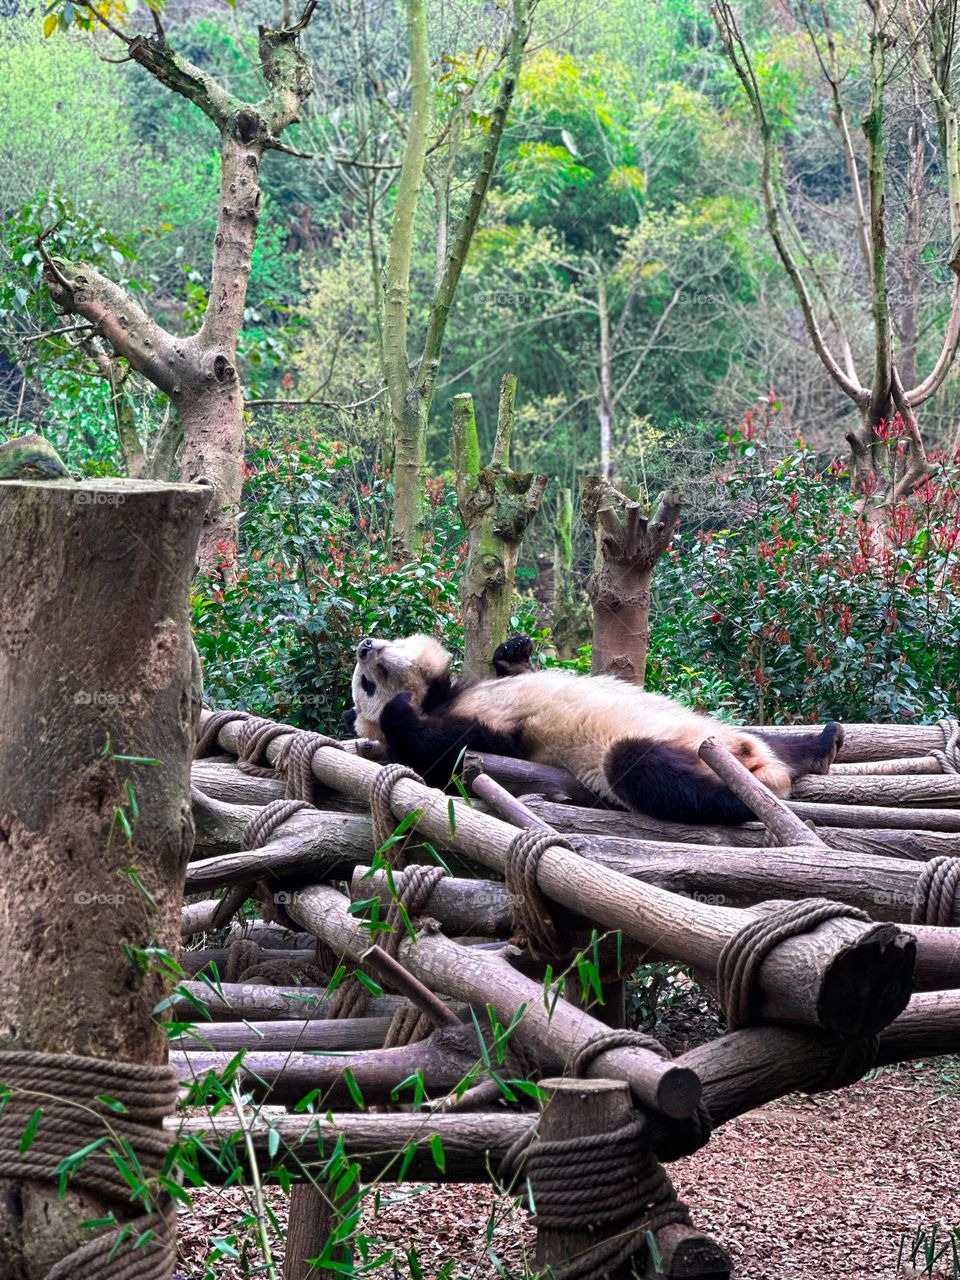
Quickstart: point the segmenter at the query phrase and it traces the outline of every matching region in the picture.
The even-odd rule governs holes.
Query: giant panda
[[[739,824],[755,816],[697,756],[699,745],[710,736],[719,741],[777,796],[789,796],[793,780],[804,773],[826,773],[843,741],[843,728],[835,722],[809,734],[781,737],[737,728],[693,711],[663,695],[650,693],[612,676],[589,676],[556,669],[533,672],[524,660],[525,646],[513,639],[499,649],[495,668],[512,678],[465,682],[451,678],[451,656],[430,635],[418,634],[400,640],[365,638],[358,646],[352,684],[354,707],[343,720],[358,735],[385,743],[390,759],[413,766],[430,785],[446,787],[464,749],[527,759],[565,768],[605,801],[670,822]]]

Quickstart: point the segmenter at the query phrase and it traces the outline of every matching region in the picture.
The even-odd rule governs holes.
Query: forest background
[[[384,367],[385,294],[413,101],[425,89],[429,143],[409,244],[408,351],[413,372],[503,90],[506,7],[465,1],[422,8],[427,85],[411,52],[412,4],[324,0],[300,36],[314,91],[261,170],[262,202],[237,351],[247,441],[239,543],[198,583],[193,606],[210,701],[329,728],[347,699],[353,647],[362,636],[432,629],[457,647],[462,536],[449,463],[453,396],[473,393],[483,457],[491,454],[502,374],[519,378],[512,465],[550,477],[541,513],[525,536],[514,621],[557,660],[549,587],[562,493],[597,472],[650,499],[663,487],[684,491],[683,529],[658,571],[648,683],[713,712],[752,720],[933,718],[956,713],[960,676],[960,516],[956,464],[960,387],[949,374],[922,407],[927,466],[904,493],[895,486],[905,424],[891,413],[869,428],[885,447],[872,494],[855,474],[846,438],[862,417],[826,369],[773,239],[762,196],[763,133],[709,8],[691,0],[544,0],[535,10],[490,187],[451,303],[426,426],[427,475],[421,545],[399,555],[392,535],[394,451]],[[175,474],[176,417],[167,398],[76,317],[54,306],[42,276],[45,252],[93,264],[174,333],[192,333],[205,312],[218,210],[221,142],[211,121],[137,65],[85,7],[62,2],[41,10],[9,0],[0,17],[0,256],[0,440],[36,425],[77,474]],[[878,322],[875,291],[857,268],[860,233],[852,172],[868,180],[876,72],[878,6],[846,0],[830,5],[744,3],[738,26],[781,166],[782,204],[796,256],[822,296],[823,330],[868,370]],[[950,321],[954,255],[949,140],[902,29],[887,23],[881,88],[889,303],[906,383],[935,366]],[[181,55],[243,99],[257,99],[257,24],[293,20],[265,2],[237,5],[175,0],[162,11],[165,36]],[[581,585],[593,561],[592,537],[579,518],[573,530],[573,564]],[[589,626],[575,621],[565,660],[589,667]],[[122,31],[150,23],[149,10],[101,9]],[[939,79],[952,95],[953,29]],[[838,143],[838,102],[850,124],[849,156]]]

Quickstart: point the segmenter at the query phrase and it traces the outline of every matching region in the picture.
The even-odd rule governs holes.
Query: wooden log
[[[836,1039],[817,1031],[769,1027],[756,1027],[728,1033],[681,1056],[676,1060],[690,1065],[704,1082],[704,1100],[716,1125],[794,1091],[816,1091],[827,1086],[843,1047]],[[960,991],[915,993],[905,1011],[880,1034],[879,1065],[960,1052]]]
[[[333,1150],[342,1149],[359,1164],[364,1182],[395,1182],[407,1148],[413,1152],[405,1181],[423,1183],[484,1183],[497,1168],[512,1145],[531,1130],[532,1114],[496,1109],[466,1112],[384,1112],[374,1115],[352,1112],[305,1115],[255,1115],[245,1118],[260,1173],[264,1174],[283,1168],[293,1177],[314,1176],[329,1162]],[[167,1128],[187,1140],[194,1139],[199,1168],[206,1182],[217,1186],[240,1170],[240,1183],[251,1181],[244,1137],[236,1113],[225,1108],[214,1115],[186,1115],[169,1120]],[[432,1150],[436,1139],[443,1145],[442,1168]]]
[[[263,847],[248,852],[236,851],[192,861],[187,872],[186,890],[190,893],[206,892],[209,888],[255,880],[265,880],[281,886],[291,878],[343,878],[357,862],[368,862],[374,852],[371,823],[368,818],[337,813],[301,810],[288,819]]]
[[[446,877],[435,886],[427,901],[422,914],[437,919],[447,935],[468,934],[490,937],[507,937],[512,929],[511,909],[505,883],[486,880],[471,880]],[[387,871],[372,872],[368,867],[359,866],[354,870],[350,896],[357,900],[375,897],[386,907],[393,901]]]
[[[182,954],[180,962],[186,973],[191,976],[195,976],[215,965],[220,976],[225,972],[229,956],[228,948],[204,948],[196,951],[187,951]],[[297,961],[304,963],[311,963],[315,961],[315,952],[313,948],[305,949],[273,948],[261,950],[259,960],[263,962],[280,960]]]
[[[759,823],[750,823],[735,827],[705,826],[663,822],[635,813],[554,803],[536,795],[526,795],[520,798],[525,808],[561,834],[575,834],[578,840],[595,836],[700,845],[761,848],[766,844],[766,829]],[[960,834],[925,830],[870,829],[857,831],[852,827],[818,826],[815,833],[831,848],[857,853],[879,854],[920,861],[941,855],[960,856]],[[603,842],[590,842],[589,849],[603,849]]]
[[[678,845],[648,841],[603,841],[601,850],[597,841],[571,839],[585,857],[631,878],[705,902],[741,908],[771,899],[792,900],[819,896],[859,907],[874,919],[910,923],[916,885],[924,871],[924,863],[823,848],[814,851],[809,845],[751,849],[717,846]],[[951,924],[960,926],[960,892],[956,893]]]
[[[566,771],[551,765],[485,753],[466,752],[461,775],[468,791],[471,791],[472,780],[480,776],[488,776],[494,779],[511,794],[522,795],[535,791],[561,803],[567,801],[581,805],[602,805],[606,803]]]
[[[922,775],[926,774],[935,775],[944,773],[940,761],[933,756],[916,756],[882,760],[853,762],[847,761],[834,761],[829,772],[831,776]]]
[[[698,901],[732,907],[747,907],[772,899],[796,900],[817,895],[859,907],[876,919],[909,924],[916,886],[924,867],[916,862],[823,849],[813,855],[809,845],[752,849],[734,847],[683,845],[674,847],[667,842],[570,838],[583,857],[631,878]],[[506,884],[493,880],[443,880],[428,902],[426,913],[436,917],[447,932],[472,918],[483,922],[482,932],[505,937],[512,925]],[[351,897],[375,896],[386,906],[392,901],[386,872],[377,872],[354,884]],[[954,902],[952,925],[960,926],[960,892]]]
[[[220,760],[201,759],[193,762],[191,770],[191,785],[199,794],[194,801],[205,810],[205,816],[211,824],[212,834],[206,838],[220,841],[229,830],[224,828],[220,810],[216,802],[237,806],[252,806],[261,807],[285,795],[285,781],[248,774],[238,769],[234,760],[228,763]],[[235,847],[240,839],[230,843]]]
[[[0,969],[0,1044],[4,1050],[74,1055],[159,1066],[166,1061],[166,1035],[152,1012],[169,988],[159,965],[139,968],[134,956],[152,945],[178,953],[183,877],[193,838],[188,796],[189,764],[200,711],[199,667],[190,634],[189,591],[208,493],[202,487],[109,479],[0,482],[0,819]],[[60,1189],[52,1178],[0,1179],[0,1275],[36,1280],[92,1236],[81,1223],[113,1214],[121,1222],[139,1215],[143,1207],[88,1190]]]
[[[876,761],[915,756],[929,756],[933,750],[942,750],[944,746],[943,730],[937,725],[883,724],[844,724],[845,741],[838,754],[838,761],[845,762]],[[781,726],[744,726],[748,728],[759,728],[765,734],[789,736],[820,731],[823,725],[797,725]]]
[[[950,808],[901,808],[820,802],[790,801],[790,808],[801,820],[814,822],[818,829],[823,825],[859,829],[879,828],[915,831],[960,832],[960,812]]]
[[[398,1086],[419,1074],[429,1096],[436,1099],[449,1094],[481,1063],[481,1055],[466,1028],[452,1035],[448,1028],[412,1045],[386,1049],[370,1049],[353,1053],[314,1053],[286,1050],[279,1052],[248,1050],[243,1059],[244,1088],[260,1100],[276,1105],[294,1106],[309,1095],[315,1095],[317,1108],[356,1105],[355,1090],[359,1090],[365,1106],[411,1099],[407,1094],[394,1094]],[[210,1071],[221,1072],[236,1059],[231,1051],[190,1049],[171,1052],[170,1060],[186,1084],[199,1080]],[[347,1071],[353,1079],[348,1086]]]
[[[563,1078],[542,1080],[540,1087],[545,1096],[539,1128],[540,1141],[561,1141],[617,1131],[638,1119],[627,1087],[623,1082],[599,1079],[581,1080]],[[658,1260],[644,1249],[644,1276],[683,1277],[729,1275],[732,1265],[728,1256],[709,1237],[689,1226],[677,1224],[656,1232]],[[537,1228],[535,1257],[538,1267],[561,1273],[566,1265],[577,1260],[607,1234],[601,1225],[594,1229],[549,1227]],[[629,1260],[616,1269],[604,1273],[614,1280],[634,1274],[633,1265]],[[597,1187],[598,1201],[603,1195],[603,1188]],[[536,1204],[536,1189],[534,1185],[533,1196]]]
[[[579,1080],[561,1078],[543,1080],[540,1087],[544,1094],[539,1130],[540,1142],[561,1141],[572,1138],[586,1139],[596,1134],[614,1132],[633,1121],[635,1113],[628,1086],[622,1081],[601,1079]],[[583,1229],[537,1226],[535,1258],[538,1269],[550,1273],[561,1272],[598,1242],[598,1237],[607,1234],[598,1229],[595,1233]],[[610,1280],[621,1280],[632,1273],[630,1260],[609,1273]],[[598,1196],[602,1196],[602,1189],[598,1187]]]
[[[324,1256],[326,1243],[342,1218],[331,1191],[309,1181],[296,1182],[291,1188],[283,1264],[283,1280],[315,1280],[322,1273],[319,1267],[312,1265],[309,1260]],[[344,1267],[348,1265],[350,1254],[350,1239],[339,1242],[328,1259]],[[350,1179],[346,1195],[356,1194],[355,1183]]]
[[[830,775],[823,776],[808,775],[796,780],[792,792],[792,799],[797,802],[895,807],[955,809],[960,805],[960,775],[900,775],[884,776],[862,775]]]
[[[548,1070],[567,1065],[581,1048],[605,1029],[599,1021],[562,999],[545,1001],[543,984],[518,973],[498,954],[463,947],[440,934],[423,932],[414,940],[407,937],[401,942],[398,959],[413,975],[433,990],[481,1007],[490,1005],[503,1026],[510,1025],[520,1009],[524,1010],[514,1033],[526,1049],[534,1052]],[[631,1047],[606,1051],[595,1059],[589,1074],[627,1080],[640,1102],[670,1117],[690,1115],[696,1107],[700,1091],[695,1077],[686,1073],[675,1074],[671,1063],[646,1050]],[[341,953],[359,961],[369,941],[364,925],[349,910],[349,899],[328,886],[310,886],[296,892],[287,906],[290,915]]]
[[[871,925],[849,920],[831,920],[810,933],[778,944],[764,961],[759,974],[759,1017],[763,1020],[823,1026],[840,1034],[870,1034],[892,1020],[909,999],[915,943],[888,923]],[[539,864],[539,885],[547,897],[609,929],[616,929],[680,962],[714,973],[724,943],[753,918],[750,912],[698,903],[637,882],[590,863],[572,851],[555,846],[544,851]],[[397,818],[417,810],[419,833],[430,839],[451,840],[450,805],[455,815],[455,844],[473,859],[502,873],[515,828],[411,779],[401,779],[393,788],[391,800]],[[379,767],[348,753],[321,747],[313,757],[313,771],[325,784],[357,796],[367,796]],[[236,746],[236,727],[227,723],[219,734],[222,747]]]
[[[291,1050],[353,1051],[382,1048],[391,1018],[373,1017],[246,1022],[195,1023],[170,1041],[171,1047],[187,1052],[198,1050],[246,1050],[275,1053]]]
[[[214,985],[207,982],[186,980],[178,984],[177,991],[183,994],[169,1007],[169,1017],[176,1022],[197,1020],[197,1004],[203,1007],[213,1021],[262,1020],[299,1020],[328,1017],[333,996],[323,987],[292,986],[276,987],[251,983],[232,984],[222,983]],[[372,998],[366,1012],[373,1017],[389,1017],[405,1002],[393,995]]]
[[[916,943],[916,963],[914,979],[914,991],[948,990],[960,986],[960,932],[953,928],[911,924],[907,926]]]
[[[205,900],[186,904],[181,910],[180,933],[182,938],[188,937],[194,934],[205,932],[211,929],[214,915],[220,905],[219,899],[205,899]]]
[[[250,1118],[251,1138],[261,1172],[285,1166],[293,1176],[322,1166],[340,1141],[351,1158],[359,1161],[364,1181],[391,1180],[409,1143],[416,1147],[408,1178],[420,1182],[484,1182],[513,1144],[530,1129],[530,1115],[503,1111],[465,1112],[454,1111],[372,1114],[360,1112],[303,1116],[257,1116]],[[838,1059],[838,1041],[814,1029],[758,1027],[729,1033],[682,1056],[704,1079],[704,1097],[716,1125],[795,1090],[820,1088]],[[879,1065],[960,1053],[960,991],[914,994],[904,1012],[880,1034]],[[202,1141],[197,1151],[202,1174],[210,1184],[221,1184],[235,1168],[246,1169],[245,1145],[235,1113],[223,1109],[214,1116],[188,1115],[168,1118],[167,1131]],[[436,1135],[443,1142],[444,1166],[441,1170],[431,1153],[431,1141]],[[276,1150],[271,1132],[280,1136]]]
[[[822,848],[822,841],[793,814],[787,804],[765,786],[717,740],[708,737],[700,746],[698,755],[740,800],[752,810],[771,834],[782,844],[806,845]]]

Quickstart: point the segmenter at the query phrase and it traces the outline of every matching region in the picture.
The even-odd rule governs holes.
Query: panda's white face
[[[436,640],[426,635],[419,634],[392,641],[376,638],[365,638],[357,647],[357,662],[352,679],[352,691],[356,720],[355,730],[358,736],[378,739],[382,737],[379,726],[380,715],[387,703],[398,693],[409,692],[415,707],[420,708],[430,682],[446,676],[451,661],[450,656]]]

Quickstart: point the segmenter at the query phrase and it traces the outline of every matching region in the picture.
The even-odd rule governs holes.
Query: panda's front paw
[[[509,676],[523,673],[532,669],[531,661],[533,650],[533,642],[527,635],[518,634],[508,638],[494,652],[492,662],[495,672],[500,676]]]
[[[397,694],[386,704],[380,715],[380,727],[388,737],[391,729],[413,726],[417,719],[417,714],[412,705],[412,698],[410,693],[405,691]]]

